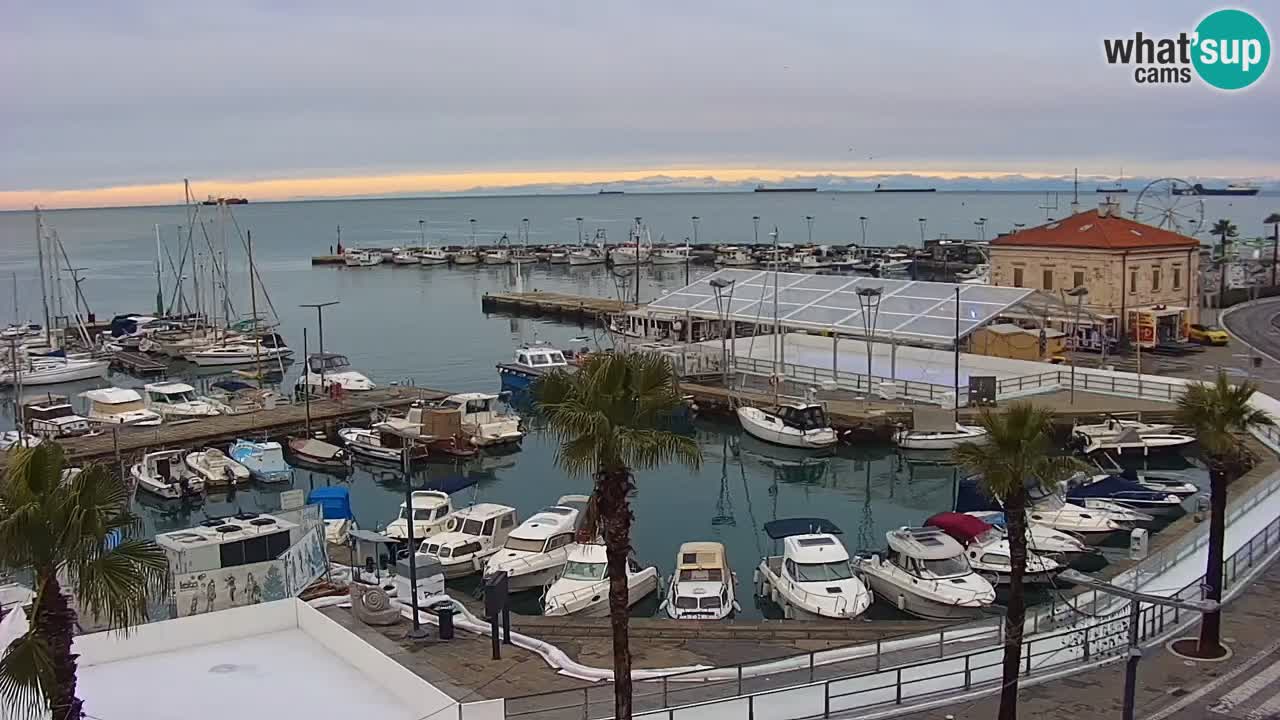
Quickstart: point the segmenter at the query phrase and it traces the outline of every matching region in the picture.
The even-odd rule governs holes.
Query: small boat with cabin
[[[455,579],[481,572],[488,557],[498,552],[516,524],[516,511],[513,507],[491,503],[481,503],[456,510],[447,517],[445,532],[429,537],[420,544],[419,553],[436,558],[443,568],[446,579]]]
[[[379,252],[373,252],[369,251],[348,249],[343,253],[345,266],[349,268],[360,268],[377,266],[383,263],[385,257]]]
[[[830,449],[837,443],[837,435],[827,420],[823,406],[813,403],[785,403],[768,410],[746,406],[737,407],[736,414],[745,432],[760,440],[781,446],[806,449]]]
[[[485,575],[504,570],[508,575],[509,590],[513,592],[543,588],[553,581],[567,562],[570,547],[574,544],[580,516],[580,508],[573,505],[584,506],[590,499],[583,495],[567,495],[559,498],[555,505],[540,509],[514,529],[506,539],[501,550],[488,559],[484,571]]]
[[[192,452],[183,457],[186,466],[205,481],[206,486],[213,487],[236,485],[248,482],[251,476],[248,468],[232,459],[220,450],[216,448],[208,448],[204,450]]]
[[[1108,474],[1088,476],[1078,474],[1067,482],[1067,500],[1088,507],[1088,503],[1097,500],[1103,500],[1156,516],[1179,514],[1183,511],[1183,498],[1178,495],[1151,489],[1133,480],[1116,475]]]
[[[852,619],[864,613],[872,602],[872,595],[857,574],[847,550],[837,537],[842,531],[831,521],[820,518],[790,518],[766,522],[763,529],[771,539],[782,542],[783,554],[762,558],[752,580],[758,596],[768,598],[781,609],[786,619]]]
[[[923,525],[940,529],[963,546],[971,567],[990,582],[993,586],[1009,583],[1011,570],[1011,552],[1007,535],[999,529],[976,517],[965,513],[943,512],[930,517]],[[1050,584],[1056,576],[1066,569],[1065,565],[1049,556],[1043,556],[1028,548],[1023,582],[1027,584]]]
[[[541,344],[527,344],[517,348],[512,362],[496,365],[501,381],[501,386],[504,391],[519,392],[527,392],[534,381],[549,372],[559,368],[568,368],[569,364],[563,352],[549,345]]]
[[[141,461],[132,465],[130,469],[130,474],[138,488],[164,499],[177,499],[200,496],[204,492],[205,482],[184,464],[182,456],[185,450],[167,450],[145,453]]]
[[[1139,522],[1151,520],[1151,516],[1117,506],[1111,509],[1101,507],[1092,509],[1068,502],[1060,492],[1048,492],[1038,489],[1028,488],[1027,520],[1031,523],[1042,525],[1075,536],[1088,545],[1097,545],[1105,542],[1120,532],[1126,532],[1136,526]],[[982,511],[1003,511],[1000,501],[987,495],[979,485],[976,478],[966,478],[959,481],[956,494],[954,509],[959,512]]]
[[[245,365],[257,363],[276,363],[292,355],[292,350],[282,346],[271,347],[259,342],[247,342],[213,346],[187,352],[183,356],[186,360],[202,367],[211,367]]]
[[[321,505],[326,542],[338,545],[346,545],[351,532],[356,527],[350,501],[350,489],[344,486],[329,486],[312,489],[308,495],[307,503]]]
[[[289,439],[286,445],[286,459],[292,465],[315,471],[346,476],[350,471],[351,456],[344,448],[316,438],[298,437]]]
[[[390,416],[372,427],[379,430],[385,427],[401,437],[415,438],[419,445],[425,445],[428,450],[426,460],[436,459],[453,461],[468,460],[477,456],[479,451],[462,428],[461,415],[454,407],[442,408],[436,403],[417,401],[412,404],[404,417]]]
[[[431,267],[447,265],[450,261],[448,254],[442,248],[433,246],[425,249],[417,255],[418,263],[422,266]]]
[[[1089,548],[1081,538],[1071,533],[1060,531],[1041,523],[1032,521],[1028,518],[1026,523],[1028,548],[1038,554],[1056,557],[1066,564],[1091,552]],[[1007,519],[1003,511],[989,510],[987,511],[970,511],[966,513],[983,521],[1007,534]]]
[[[722,246],[715,249],[714,265],[725,267],[748,267],[756,264],[756,260],[750,251],[736,246]]]
[[[547,616],[581,615],[585,617],[603,617],[609,615],[609,595],[610,581],[607,575],[607,558],[605,545],[597,542],[571,544],[564,567],[542,596],[543,614]],[[628,557],[626,563],[629,608],[658,590],[659,575],[657,567],[644,567],[633,557]]]
[[[410,500],[412,505],[413,525],[413,533],[415,541],[421,541],[445,531],[448,517],[453,510],[449,494],[438,490],[420,490],[411,492]],[[401,502],[398,516],[387,525],[383,532],[386,536],[399,541],[408,541],[408,515],[405,504]]]
[[[356,459],[400,465],[407,453],[410,462],[417,462],[426,458],[428,451],[427,446],[416,442],[413,438],[400,435],[383,423],[377,429],[365,429],[353,427],[342,428],[337,431],[338,436]]]
[[[995,601],[995,590],[988,580],[976,573],[967,560],[964,549],[955,540],[939,529],[930,527],[904,527],[886,532],[888,548],[884,557],[877,554],[858,554],[855,564],[874,592],[892,606],[904,612],[928,619],[945,620],[968,619],[979,615]]]
[[[429,405],[435,409],[458,414],[461,431],[475,447],[483,448],[517,445],[524,437],[520,416],[503,407],[504,399],[502,395],[485,393],[459,393]]]
[[[134,389],[112,387],[108,388],[85,391],[80,396],[89,402],[87,416],[91,422],[136,426],[153,426],[161,424],[163,419],[160,414],[146,408],[142,396]]]
[[[231,445],[228,454],[232,459],[248,468],[252,477],[260,482],[269,483],[292,481],[292,470],[285,461],[281,444],[274,441],[255,441],[244,439],[238,439]]]
[[[1083,453],[1088,455],[1105,450],[1121,454],[1130,453],[1148,455],[1154,452],[1161,452],[1179,449],[1195,442],[1195,436],[1168,432],[1164,433],[1150,432],[1142,435],[1135,428],[1126,428],[1118,434],[1106,437],[1094,437],[1082,432],[1076,432],[1074,436]]]
[[[296,382],[297,389],[304,389],[314,394],[323,394],[329,392],[332,387],[340,387],[343,391],[354,392],[373,390],[376,386],[368,377],[352,369],[348,358],[344,355],[332,353],[315,353],[308,356],[303,373]]]
[[[677,620],[722,620],[730,617],[741,608],[736,599],[736,576],[727,561],[725,546],[718,542],[685,542],[678,549],[675,568],[663,607],[668,616]]]
[[[13,367],[0,366],[0,386],[14,384],[17,379],[24,386],[51,385],[106,377],[110,364],[109,360],[88,358],[73,358],[54,356],[36,356],[18,360],[17,373]]]
[[[147,383],[143,388],[145,405],[168,420],[185,419],[219,415],[220,411],[214,404],[196,396],[196,391],[193,386],[180,382]]]
[[[38,437],[48,439],[60,439],[81,436],[90,432],[91,428],[90,420],[76,413],[67,397],[49,394],[27,399],[24,403],[23,415],[28,431]]]

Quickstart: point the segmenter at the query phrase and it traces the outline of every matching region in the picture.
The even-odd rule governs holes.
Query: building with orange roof
[[[1093,326],[1081,333],[1096,341],[1098,331],[1109,338],[1130,337],[1149,347],[1162,341],[1185,340],[1187,326],[1199,320],[1200,243],[1196,239],[1124,217],[1117,203],[1106,200],[1094,209],[993,239],[990,250],[992,284],[1031,288],[1058,295],[1074,307],[1076,301],[1065,293],[1080,286],[1088,290],[1081,303],[1092,319],[1081,323]]]

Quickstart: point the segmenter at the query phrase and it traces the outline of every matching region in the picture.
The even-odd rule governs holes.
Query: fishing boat
[[[607,559],[605,545],[597,543],[576,543],[571,545],[564,568],[543,594],[543,615],[548,616],[580,615],[587,617],[603,617],[609,614],[609,591],[610,581],[607,575]],[[628,607],[633,606],[658,589],[660,576],[656,567],[643,567],[632,557],[628,557],[626,563]]]
[[[419,552],[437,559],[443,568],[446,579],[454,579],[481,572],[488,557],[498,552],[516,524],[516,509],[508,506],[491,503],[481,503],[457,510],[447,516],[445,532],[432,536],[421,543]]]
[[[514,392],[527,392],[535,381],[548,372],[570,367],[563,352],[548,345],[540,344],[526,344],[517,348],[512,362],[497,364],[497,368],[501,383],[502,390]]]
[[[248,468],[232,459],[216,447],[207,449],[190,453],[185,456],[184,461],[187,467],[204,480],[207,486],[224,486],[241,484],[248,481],[251,476]]]
[[[1047,555],[1060,558],[1062,562],[1068,563],[1090,552],[1089,548],[1083,540],[1074,534],[1057,530],[1041,523],[1032,521],[1028,518],[1026,525],[1026,536],[1029,549],[1040,555]],[[977,518],[1007,534],[1007,519],[1003,511],[971,511],[966,514]]]
[[[101,423],[140,426],[150,426],[159,425],[163,419],[161,415],[146,408],[143,399],[136,390],[112,387],[82,392],[80,396],[89,402],[87,417],[93,422]]]
[[[820,518],[790,518],[765,522],[764,529],[770,539],[782,541],[783,554],[763,557],[752,578],[757,596],[768,598],[782,609],[786,619],[850,619],[861,615],[872,603],[872,595],[855,572],[848,552],[837,536],[843,532],[831,521]]]
[[[81,436],[90,432],[91,426],[89,419],[77,414],[66,397],[49,394],[37,399],[24,402],[23,415],[29,431],[40,438],[59,439]]]
[[[661,247],[653,250],[650,257],[653,265],[676,265],[689,263],[692,257],[691,253],[691,249],[686,240],[686,244],[682,246],[668,247]]]
[[[854,562],[874,592],[892,606],[904,612],[928,619],[945,620],[974,618],[995,602],[995,590],[989,582],[973,570],[966,557],[964,549],[952,538],[937,528],[927,527],[904,527],[886,532],[888,548],[883,558],[878,554],[859,554]]]
[[[563,247],[556,247],[551,249],[547,257],[548,263],[552,265],[567,265],[570,261],[570,251]]]
[[[382,253],[348,249],[344,254],[344,263],[346,267],[353,268],[357,268],[372,267],[384,263],[384,257]]]
[[[345,476],[350,470],[350,456],[346,449],[319,439],[302,437],[289,439],[286,445],[288,462],[292,465],[312,470]]]
[[[756,261],[752,253],[746,249],[734,246],[724,246],[716,248],[713,263],[718,266],[727,267],[743,267],[755,265]]]
[[[1012,569],[1010,547],[1006,534],[983,520],[965,513],[944,512],[933,515],[925,521],[924,526],[940,529],[963,546],[970,566],[993,585],[1009,584]],[[1048,584],[1067,567],[1051,557],[1028,550],[1023,578],[1025,584]]]
[[[286,347],[267,347],[259,343],[240,343],[208,347],[186,353],[183,358],[201,367],[240,365],[252,364],[258,362],[276,362],[293,354],[292,350]]]
[[[785,403],[768,410],[746,406],[737,407],[736,414],[745,432],[756,438],[773,444],[787,447],[809,449],[829,449],[837,443],[837,437],[826,417],[822,405],[801,403]]]
[[[510,241],[508,236],[504,233],[499,239],[495,248],[492,250],[483,254],[482,259],[483,264],[488,265],[505,265],[510,263],[512,253],[510,249]]]
[[[417,443],[428,447],[427,460],[438,459],[454,461],[467,460],[477,456],[479,451],[462,427],[462,416],[455,407],[443,408],[438,404],[419,401],[412,404],[403,417],[389,416],[382,422],[372,426],[375,430],[385,427],[400,436],[414,438]]]
[[[429,247],[418,253],[418,263],[422,266],[432,267],[437,266],[447,265],[450,261],[448,254],[442,248],[436,247]]]
[[[400,465],[407,453],[410,462],[416,462],[426,458],[427,447],[394,432],[390,428],[368,429],[349,427],[340,429],[336,432],[349,451],[358,459]]]
[[[332,353],[315,353],[308,356],[303,373],[295,384],[298,389],[320,394],[328,393],[333,387],[340,387],[343,391],[354,392],[367,391],[375,388],[375,384],[366,376],[352,369],[349,361],[346,356]]]
[[[608,243],[605,229],[600,228],[595,231],[594,243],[582,245],[569,252],[568,264],[572,266],[586,266],[604,264],[608,258]]]
[[[454,253],[451,260],[454,265],[470,266],[480,264],[481,260],[480,254],[474,249],[474,241],[472,248],[465,248]]]
[[[404,249],[393,248],[391,260],[392,264],[400,266],[417,265],[421,265],[419,255],[413,251]]]
[[[681,544],[676,556],[676,565],[667,594],[661,606],[668,616],[677,620],[720,620],[730,617],[741,609],[736,599],[736,576],[728,563],[725,546],[718,542],[687,542]]]
[[[182,457],[184,450],[167,450],[146,453],[141,461],[132,465],[129,471],[137,488],[164,499],[176,499],[201,495],[204,491],[205,481],[185,465]]]
[[[459,393],[434,403],[424,403],[424,407],[429,406],[433,409],[457,414],[461,431],[475,447],[488,448],[518,444],[524,436],[519,415],[503,407],[503,396],[485,393]]]
[[[312,489],[308,494],[307,503],[320,505],[327,543],[337,545],[347,545],[351,532],[355,527],[355,521],[351,506],[349,488],[342,486],[330,486]]]
[[[941,429],[900,429],[894,433],[894,441],[901,448],[912,450],[952,450],[965,442],[984,443],[987,439],[986,430],[979,426],[969,426],[955,423],[953,428]]]
[[[610,254],[610,260],[614,266],[623,266],[645,264],[651,262],[652,244],[647,226],[642,225],[637,217],[637,221],[631,230],[629,242],[612,248]]]
[[[541,589],[554,580],[566,563],[570,549],[574,542],[581,510],[573,505],[584,506],[590,499],[583,495],[567,495],[559,498],[555,505],[540,509],[514,529],[506,539],[501,550],[488,559],[483,572],[487,575],[500,571],[507,573],[510,592]]]
[[[196,396],[195,388],[189,384],[178,382],[147,383],[143,388],[145,406],[168,420],[213,416],[221,414],[214,404]]]
[[[1151,489],[1135,481],[1117,475],[1105,474],[1090,476],[1080,474],[1068,481],[1067,488],[1067,500],[1088,507],[1088,503],[1097,500],[1104,500],[1156,516],[1161,516],[1181,513],[1183,498],[1174,494]]]
[[[110,362],[104,359],[77,359],[62,357],[39,356],[19,359],[17,369],[9,366],[0,367],[0,385],[12,385],[19,378],[23,386],[49,385],[87,380],[106,377]]]
[[[448,517],[453,510],[449,494],[438,490],[420,490],[411,492],[410,501],[412,506],[413,526],[413,535],[416,541],[424,540],[445,531]],[[408,541],[408,511],[403,501],[399,507],[398,515],[387,526],[383,532],[386,536],[399,541]]]
[[[265,483],[287,482],[292,480],[292,471],[284,459],[282,446],[276,441],[255,441],[244,439],[238,439],[231,445],[228,454],[232,459],[248,468],[253,478]]]

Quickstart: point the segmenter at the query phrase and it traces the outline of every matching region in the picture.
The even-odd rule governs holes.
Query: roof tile
[[[1063,219],[998,237],[991,241],[992,246],[1045,247],[1115,250],[1177,248],[1193,248],[1199,246],[1199,241],[1191,237],[1146,224],[1115,214],[1101,215],[1095,210],[1087,210]]]

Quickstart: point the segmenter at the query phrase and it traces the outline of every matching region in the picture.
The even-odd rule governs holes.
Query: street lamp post
[[[412,500],[412,475],[410,467],[410,457],[408,447],[402,447],[400,451],[401,455],[401,466],[405,489],[404,506],[407,519],[406,528],[406,537],[409,565],[409,579],[412,614],[412,625],[407,637],[416,640],[426,639],[427,633],[420,627],[417,585],[417,560],[418,550],[415,544],[414,526],[416,521]]]
[[[340,301],[327,301],[329,302],[303,304],[299,307],[308,308],[314,308],[317,312],[319,337],[319,353],[321,357],[319,365],[320,385],[320,391],[324,392],[325,388],[324,383],[324,358],[323,310],[327,307],[339,304]],[[309,373],[309,359],[304,357],[304,379]],[[306,391],[310,393],[310,388],[306,386]],[[309,385],[304,380],[304,386]]]
[[[920,235],[922,244],[922,248],[924,246],[926,230],[927,218],[921,216],[918,220],[920,231]]]
[[[1075,312],[1071,340],[1071,371],[1070,404],[1074,404],[1075,390],[1076,351],[1079,343],[1079,329],[1080,317],[1083,299],[1089,294],[1087,288],[1080,286],[1065,292],[1066,295],[1075,298]]]
[[[425,247],[425,219],[420,219],[418,220],[420,239],[420,247]]]
[[[870,397],[872,384],[873,338],[878,321],[879,305],[883,292],[881,287],[873,288],[860,288],[856,291],[859,301],[864,329],[864,343],[866,348],[867,362],[867,393]]]
[[[807,227],[808,245],[813,246],[813,229],[814,217],[810,215],[806,215],[804,219],[805,219]]]
[[[758,244],[759,240],[758,236],[760,216],[752,216],[753,226],[753,239],[754,244]]]
[[[731,308],[733,288],[735,284],[734,280],[724,280],[720,278],[712,278],[709,282],[713,289],[720,323],[720,337],[722,349],[721,365],[722,373],[722,385],[728,388],[728,353],[725,327],[726,323],[726,318]],[[726,302],[722,293],[727,287],[730,291]]]

